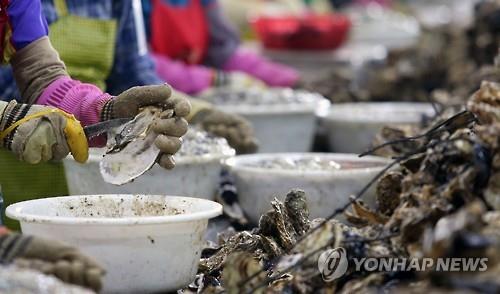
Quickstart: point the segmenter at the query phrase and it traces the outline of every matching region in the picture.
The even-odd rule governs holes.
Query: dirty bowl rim
[[[292,176],[303,175],[331,176],[342,175],[353,175],[361,173],[367,173],[381,170],[386,167],[391,163],[391,160],[383,157],[375,156],[365,156],[361,158],[356,154],[350,153],[320,153],[307,152],[303,153],[269,153],[242,155],[237,156],[223,160],[223,166],[234,171],[242,171],[254,173],[261,173],[265,171],[275,174]],[[285,156],[298,158],[319,157],[327,158],[340,161],[344,160],[355,161],[367,161],[380,163],[380,165],[369,167],[348,169],[328,170],[293,170],[277,168],[268,168],[251,166],[245,165],[245,162],[257,162],[261,160],[285,157]]]
[[[412,116],[408,116],[408,113],[421,114],[435,114],[432,106],[430,103],[422,102],[359,102],[355,103],[348,103],[332,104],[328,112],[323,118],[328,121],[339,122],[368,123],[376,124],[385,123],[414,123],[416,119]],[[389,120],[387,115],[394,115]],[[370,115],[375,113],[378,115]],[[401,111],[406,110],[408,111],[401,112]],[[365,113],[365,115],[360,114]]]
[[[52,197],[24,201],[9,205],[6,209],[6,215],[10,218],[21,222],[43,224],[76,225],[141,225],[162,224],[190,222],[208,219],[218,216],[222,214],[222,205],[216,202],[204,199],[191,197],[164,195],[117,194],[101,194],[99,195],[79,195]],[[27,205],[35,205],[44,201],[62,199],[75,199],[83,197],[92,198],[105,197],[110,195],[114,198],[132,197],[139,196],[164,197],[175,200],[185,200],[205,203],[208,208],[202,211],[173,215],[155,216],[133,217],[114,218],[110,217],[101,217],[97,218],[87,217],[75,217],[57,216],[43,215],[31,213],[24,213],[23,210]]]
[[[313,103],[291,103],[289,104],[275,104],[263,105],[244,104],[234,105],[219,105],[218,107],[222,110],[226,112],[235,113],[242,115],[271,115],[269,114],[278,115],[301,114],[312,114],[316,113],[318,108],[321,107],[321,104]]]

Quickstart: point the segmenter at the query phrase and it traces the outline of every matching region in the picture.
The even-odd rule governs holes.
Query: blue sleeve
[[[107,81],[107,90],[112,94],[116,95],[131,87],[144,85],[159,84],[164,82],[156,75],[153,62],[147,51],[147,43],[144,30],[144,24],[141,9],[141,0],[122,0],[113,2],[113,18],[119,20],[115,53],[115,60],[112,71]]]
[[[47,23],[44,16],[45,12],[45,8],[42,13],[42,7],[39,0],[12,1],[7,11],[12,29],[15,30],[12,39],[12,43],[16,49],[20,49],[32,42],[42,37],[47,35],[48,31],[47,27]],[[2,65],[0,68],[0,100],[5,101],[16,100],[21,102],[21,96],[17,87],[11,65]]]
[[[34,41],[48,35],[48,25],[42,13],[41,3],[40,0],[16,0],[10,2],[7,9],[8,20],[12,30],[11,42],[16,50],[20,50]]]

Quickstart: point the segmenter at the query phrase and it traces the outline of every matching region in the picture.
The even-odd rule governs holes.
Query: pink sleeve
[[[222,69],[229,71],[241,71],[261,80],[270,86],[283,87],[289,87],[293,86],[298,82],[300,77],[298,72],[293,68],[273,62],[255,53],[240,48],[231,56]]]
[[[172,60],[167,57],[155,54],[151,54],[156,66],[156,71],[159,77],[164,80],[175,89],[190,94],[195,94],[210,87],[212,83],[213,75],[214,70],[207,67],[196,65],[188,65],[182,62]]]
[[[67,77],[61,77],[53,82],[46,88],[38,99],[37,104],[50,106],[58,108],[72,114],[85,126],[100,122],[100,114],[104,104],[112,98],[112,96],[103,92],[97,87],[93,85],[80,82]],[[90,141],[92,147],[103,146],[105,143],[105,137],[98,137]]]

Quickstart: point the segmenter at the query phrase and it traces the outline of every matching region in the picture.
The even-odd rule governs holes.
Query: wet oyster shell
[[[131,181],[140,176],[151,168],[155,163],[160,152],[160,150],[155,146],[154,142],[157,136],[149,127],[155,119],[161,114],[161,109],[153,107],[148,107],[141,112],[131,121],[116,129],[108,135],[108,150],[104,157],[100,163],[100,171],[104,181],[116,185],[122,185]]]

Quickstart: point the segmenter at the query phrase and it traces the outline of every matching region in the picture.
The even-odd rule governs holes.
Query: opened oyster
[[[122,185],[131,181],[140,176],[151,168],[155,163],[159,155],[160,151],[154,144],[157,134],[150,130],[150,126],[154,120],[160,115],[161,109],[154,107],[148,107],[141,112],[131,121],[115,129],[108,134],[108,150],[100,163],[100,172],[105,182],[117,185]]]

